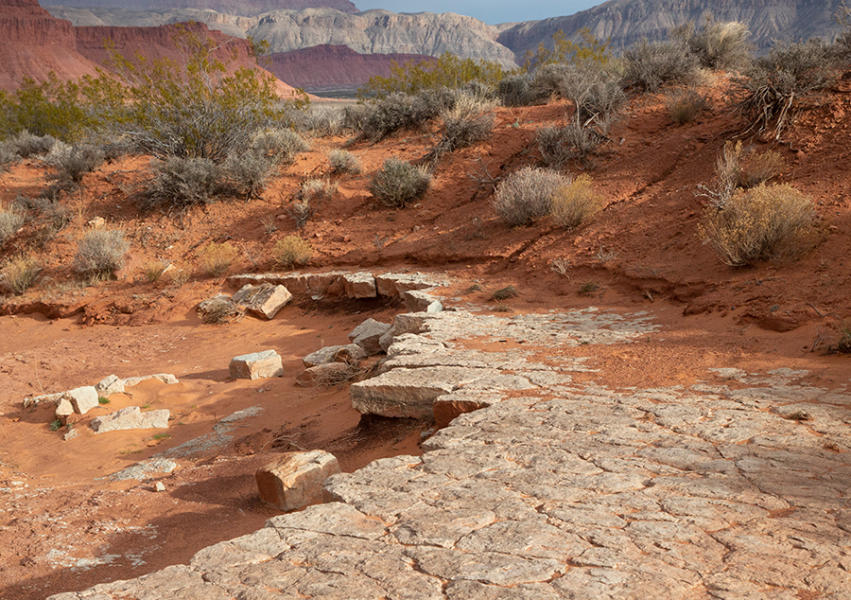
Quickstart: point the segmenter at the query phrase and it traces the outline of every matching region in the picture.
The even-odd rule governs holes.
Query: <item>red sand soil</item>
[[[323,345],[344,342],[347,331],[368,316],[387,320],[402,307],[385,305],[289,306],[271,323],[248,318],[226,326],[201,325],[193,306],[225,287],[223,280],[197,274],[201,252],[208,243],[229,241],[241,251],[230,272],[271,270],[274,242],[295,231],[288,207],[302,180],[328,176],[326,152],[345,143],[345,138],[313,139],[313,149],[282,170],[259,200],[216,203],[178,215],[140,214],[132,197],[149,172],[147,158],[125,158],[86,177],[82,190],[63,199],[73,215],[71,224],[39,249],[32,223],[1,251],[5,257],[25,250],[45,263],[45,275],[35,288],[2,304],[0,323],[0,412],[0,487],[23,481],[27,496],[4,507],[0,515],[0,597],[29,600],[107,580],[130,577],[186,560],[202,546],[253,530],[275,512],[258,504],[253,481],[253,469],[279,452],[295,448],[325,448],[337,454],[346,470],[378,457],[419,451],[420,423],[359,422],[345,388],[296,388],[300,358]],[[595,379],[611,387],[681,385],[709,379],[706,368],[732,366],[758,371],[782,367],[809,369],[811,383],[832,388],[849,383],[848,356],[826,354],[850,312],[851,203],[850,140],[851,85],[847,82],[807,106],[781,145],[747,140],[761,148],[774,147],[787,161],[780,178],[813,197],[821,222],[819,244],[798,261],[735,269],[723,265],[697,233],[702,207],[695,186],[710,181],[716,155],[742,125],[715,91],[712,110],[694,123],[680,127],[670,124],[661,95],[635,99],[607,145],[588,166],[570,165],[570,172],[588,171],[606,200],[605,209],[577,233],[557,229],[545,220],[529,228],[508,229],[490,207],[492,188],[470,177],[485,170],[495,177],[536,161],[535,128],[564,120],[565,104],[498,110],[491,141],[454,153],[439,164],[431,190],[417,204],[399,211],[382,207],[367,192],[369,177],[388,156],[419,160],[437,139],[437,129],[403,132],[375,146],[357,142],[348,148],[363,161],[364,175],[338,177],[335,197],[321,204],[300,234],[315,247],[311,268],[416,269],[445,273],[453,279],[449,303],[477,302],[510,313],[596,306],[606,310],[651,312],[663,329],[633,343],[594,350]],[[181,379],[179,386],[144,385],[94,411],[97,415],[129,403],[170,408],[175,419],[166,439],[155,439],[151,432],[95,435],[79,424],[80,436],[66,443],[47,427],[48,411],[23,412],[20,402],[27,395],[89,384],[113,372],[121,376],[171,371]],[[155,493],[145,484],[94,480],[206,432],[221,417],[250,406],[263,406],[265,413],[240,423],[233,444],[188,462],[163,480],[167,492]],[[75,283],[69,267],[77,240],[97,215],[124,231],[131,242],[130,261],[117,280],[87,287]],[[228,381],[226,368],[232,355],[273,346],[284,356],[286,377],[260,383]],[[0,204],[46,186],[44,167],[29,161],[0,176]],[[146,282],[142,270],[151,260],[172,263],[190,280]],[[117,555],[113,563],[77,570],[55,548],[75,558]],[[494,290],[512,284],[520,294],[499,304],[489,300]],[[582,355],[582,348],[554,349],[561,356]]]

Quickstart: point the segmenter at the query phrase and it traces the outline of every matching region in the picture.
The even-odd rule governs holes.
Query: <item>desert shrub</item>
[[[808,197],[789,185],[780,184],[770,185],[762,184],[749,190],[738,190],[722,208],[709,207],[701,225],[701,234],[715,249],[723,262],[731,266],[746,266],[758,261],[785,255],[793,256],[803,251],[812,235],[815,221],[815,213],[812,201]]]
[[[669,95],[666,101],[666,107],[669,115],[674,123],[681,125],[692,122],[703,112],[708,108],[708,102],[707,97],[693,89],[679,90]]]
[[[146,263],[142,270],[145,281],[152,283],[157,282],[162,276],[166,268],[169,268],[169,263],[157,260]]]
[[[41,266],[39,262],[33,258],[21,255],[8,260],[0,272],[2,282],[3,286],[13,293],[18,295],[22,294],[35,283],[41,270]]]
[[[328,158],[331,168],[332,173],[339,174],[346,173],[355,174],[359,174],[362,169],[360,161],[355,155],[348,151],[340,149],[335,149],[328,152]]]
[[[752,58],[752,48],[749,42],[750,33],[745,24],[738,22],[717,22],[709,18],[701,28],[697,29],[692,21],[672,31],[672,37],[681,41],[690,52],[696,56],[701,66],[709,69],[722,70],[740,69],[748,65]]]
[[[309,204],[314,202],[330,200],[337,189],[337,185],[328,179],[317,179],[315,178],[306,180],[301,184],[298,195],[300,200]]]
[[[203,158],[170,158],[154,163],[154,172],[144,191],[144,202],[149,207],[183,208],[197,204],[207,203],[214,197],[220,188],[220,174],[222,169],[209,159]]]
[[[396,158],[392,158],[385,161],[382,167],[374,176],[368,188],[373,196],[386,205],[393,207],[402,207],[424,194],[430,185],[431,177],[425,168],[416,166]]]
[[[32,156],[45,155],[52,149],[57,140],[52,135],[45,135],[41,136],[32,134],[27,130],[23,130],[6,140],[0,145],[9,156],[15,156],[21,158],[28,158]]]
[[[408,95],[401,93],[393,93],[381,99],[371,107],[371,111],[366,115],[362,123],[361,134],[364,138],[376,142],[401,129],[409,129],[421,127],[430,120],[435,118],[443,111],[454,106],[456,98],[455,94],[446,87],[436,89],[424,89],[416,95]]]
[[[644,40],[625,50],[623,56],[624,61],[623,86],[632,87],[645,91],[654,92],[665,84],[689,84],[694,82],[698,74],[699,64],[697,57],[682,43],[674,41],[650,42]]]
[[[85,174],[93,171],[103,163],[104,157],[103,151],[99,147],[87,143],[71,146],[62,142],[56,142],[45,158],[45,162],[57,170],[51,177],[60,182],[79,184]]]
[[[344,129],[361,132],[368,118],[370,118],[374,110],[374,104],[359,103],[346,106],[343,110],[343,119],[342,126]]]
[[[496,91],[496,95],[504,106],[510,107],[517,106],[525,106],[545,103],[549,95],[546,91],[538,87],[533,87],[531,77],[527,74],[514,74],[507,76],[498,83]]]
[[[605,134],[618,111],[626,101],[626,97],[621,87],[619,77],[615,72],[596,65],[582,64],[552,64],[543,68],[550,73],[548,77],[552,80],[550,85],[554,86],[554,93],[571,101],[575,108],[573,119],[574,123],[582,127],[594,127]]]
[[[253,149],[242,152],[232,152],[224,162],[221,169],[227,179],[229,188],[236,194],[250,199],[259,197],[267,182],[275,166],[273,159]]]
[[[513,226],[529,225],[539,218],[546,216],[551,212],[553,196],[560,187],[569,181],[565,176],[555,171],[525,167],[512,173],[503,179],[498,185],[494,196],[493,205],[497,213],[508,225]]]
[[[433,164],[443,155],[487,139],[492,133],[494,121],[490,111],[493,107],[493,103],[487,100],[483,100],[477,97],[461,94],[453,108],[449,109],[442,114],[444,129],[441,139],[426,158]]]
[[[305,200],[300,200],[296,199],[289,207],[289,212],[293,219],[296,228],[301,229],[304,227],[313,214],[313,209],[309,202]]]
[[[557,188],[552,198],[551,214],[556,224],[567,229],[573,229],[585,223],[602,208],[602,199],[593,189],[593,181],[590,176],[583,174]]]
[[[297,154],[309,150],[310,146],[304,139],[291,129],[267,128],[256,131],[251,137],[249,147],[263,156],[274,159],[275,163],[289,164],[293,162]]]
[[[297,265],[306,265],[309,261],[313,253],[313,250],[308,242],[300,237],[295,235],[288,235],[276,243],[274,250],[274,256],[276,263],[280,266],[287,268],[292,268]]]
[[[227,273],[233,263],[239,256],[239,251],[234,245],[227,242],[219,243],[211,242],[199,252],[199,261],[202,271],[209,276],[219,277]]]
[[[776,45],[768,54],[757,59],[744,74],[733,81],[733,96],[736,100],[736,106],[749,123],[746,132],[763,132],[773,127],[775,139],[779,139],[784,128],[794,113],[799,99],[807,93],[827,87],[838,75],[831,48],[819,40],[811,40],[807,42]]]
[[[105,230],[99,229],[88,232],[79,242],[72,267],[75,272],[82,276],[91,278],[112,277],[124,264],[124,258],[130,244],[125,240],[123,232],[116,230]]]
[[[779,153],[769,150],[762,152],[752,150],[746,150],[740,140],[735,143],[728,141],[716,160],[714,183],[710,186],[699,186],[700,194],[710,200],[711,205],[717,208],[723,208],[732,197],[738,188],[749,188],[770,180],[778,175],[783,166],[783,160]]]
[[[598,40],[587,27],[579,31],[579,40],[575,41],[567,38],[563,30],[559,30],[553,34],[550,45],[541,44],[534,53],[527,52],[524,63],[526,71],[537,70],[544,66],[552,64],[567,64],[602,67],[608,66],[612,58],[609,42]]]
[[[9,210],[0,210],[0,246],[13,237],[23,224],[25,220],[23,215],[13,209]]]
[[[761,183],[769,181],[779,175],[785,164],[781,155],[777,152],[772,150],[768,150],[761,152],[751,150],[744,155],[738,174],[737,183],[739,187],[748,188],[753,187]]]
[[[363,97],[384,97],[395,93],[416,94],[424,90],[447,88],[457,89],[474,82],[493,87],[507,74],[499,63],[469,58],[460,58],[447,52],[436,59],[411,60],[401,64],[395,63],[391,66],[391,73],[388,77],[375,76],[359,91]]]
[[[315,137],[320,136],[331,136],[341,134],[346,127],[345,110],[335,106],[320,106],[312,105],[305,110],[293,112],[291,116],[292,125],[295,130]]]
[[[553,168],[560,168],[568,161],[574,159],[584,159],[589,154],[601,143],[607,139],[593,127],[584,127],[580,124],[571,123],[563,127],[545,127],[536,131],[536,141],[544,163]]]

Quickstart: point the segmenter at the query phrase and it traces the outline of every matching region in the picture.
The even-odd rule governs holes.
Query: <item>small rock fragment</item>
[[[90,228],[97,229],[103,227],[105,224],[105,218],[97,216],[88,221],[87,224]]]
[[[246,284],[233,295],[233,302],[242,307],[250,314],[268,319],[272,319],[292,298],[292,294],[282,285],[274,285],[270,283],[263,283],[259,285]]]
[[[99,406],[99,398],[98,393],[93,386],[87,386],[65,391],[60,399],[60,403],[64,400],[68,400],[77,414],[83,415],[93,408]]]
[[[74,408],[69,398],[62,397],[58,402],[55,411],[55,417],[60,420],[63,424],[67,423],[67,419],[74,414]]]
[[[244,378],[254,380],[262,378],[278,377],[283,375],[283,371],[282,360],[279,354],[273,350],[266,350],[264,351],[238,356],[231,360],[229,368],[231,377],[235,378]]]
[[[379,340],[391,328],[390,324],[380,322],[374,319],[369,318],[352,330],[348,337],[356,344],[360,346],[369,355],[379,354],[382,350]]]
[[[209,324],[217,324],[229,322],[239,319],[244,313],[244,309],[238,305],[229,297],[223,294],[220,294],[202,301],[197,307],[197,311],[202,321]]]
[[[157,492],[164,492],[166,488],[165,489],[165,485],[161,482],[156,482],[154,486],[154,491]]]
[[[169,411],[165,409],[149,411],[142,413],[139,406],[131,406],[102,417],[94,418],[91,423],[91,428],[97,433],[102,433],[120,430],[137,429],[168,428]]]
[[[420,290],[412,290],[403,292],[402,297],[408,309],[416,312],[437,313],[443,311],[443,305],[439,300],[427,292]]]
[[[68,441],[78,436],[79,432],[79,430],[75,428],[74,428],[67,430],[63,435],[63,439],[64,441]]]
[[[261,499],[266,503],[286,511],[299,509],[309,505],[327,501],[327,495],[323,487],[324,481],[330,476],[340,472],[339,464],[333,455],[320,449],[306,452],[293,452],[284,454],[282,458],[257,470],[256,479]]]

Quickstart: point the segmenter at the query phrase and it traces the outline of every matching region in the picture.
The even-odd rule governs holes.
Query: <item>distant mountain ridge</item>
[[[41,4],[46,7],[53,6],[59,6],[77,8],[118,8],[140,10],[209,9],[228,14],[251,16],[279,9],[300,10],[307,8],[327,7],[346,12],[353,13],[358,11],[357,7],[349,0],[131,0],[46,0]]]

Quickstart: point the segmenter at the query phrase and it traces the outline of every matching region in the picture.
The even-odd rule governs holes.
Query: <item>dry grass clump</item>
[[[315,178],[304,181],[301,185],[299,192],[299,199],[303,202],[310,203],[320,201],[330,200],[337,189],[337,184],[327,179],[319,179]]]
[[[738,174],[737,182],[740,187],[747,188],[753,187],[761,183],[769,181],[779,175],[786,163],[778,152],[771,150],[767,150],[763,152],[753,151],[746,153],[742,161]]]
[[[702,67],[717,70],[734,70],[742,68],[748,65],[752,59],[752,48],[749,42],[750,33],[746,25],[740,22],[717,22],[709,18],[701,29],[696,29],[694,23],[689,23],[673,31],[673,37],[682,41],[691,53],[697,57]]]
[[[104,153],[100,147],[90,144],[82,144],[75,146],[71,146],[62,142],[56,142],[45,158],[45,162],[56,169],[56,173],[51,177],[64,185],[79,184],[85,174],[93,171],[104,162]]]
[[[492,133],[494,122],[494,118],[491,112],[495,103],[474,95],[460,94],[454,107],[443,112],[444,132],[441,139],[425,159],[434,165],[443,155],[487,139]]]
[[[263,156],[273,158],[276,164],[287,164],[293,162],[297,154],[309,150],[310,146],[304,139],[291,129],[265,129],[256,132],[252,137],[250,143],[250,148]]]
[[[227,242],[219,243],[211,242],[200,251],[199,256],[200,265],[203,272],[210,276],[219,277],[227,273],[233,263],[239,256],[239,251],[234,245]]]
[[[676,124],[681,125],[692,122],[703,112],[708,108],[708,102],[707,97],[693,89],[687,90],[680,90],[670,95],[666,101],[666,107],[671,118]]]
[[[330,150],[328,158],[331,168],[331,172],[335,174],[359,174],[363,170],[359,159],[349,151],[341,149]]]
[[[287,268],[292,268],[298,265],[306,265],[309,261],[313,253],[313,249],[307,241],[300,237],[295,235],[288,235],[276,243],[274,250],[274,257],[277,264],[282,267]]]
[[[791,186],[783,184],[766,185],[762,184],[748,190],[738,190],[723,207],[709,207],[700,228],[703,237],[715,248],[723,262],[731,266],[746,266],[758,261],[784,256],[794,256],[804,252],[813,236],[816,216],[811,199]]]
[[[747,151],[739,140],[735,143],[728,141],[716,160],[715,173],[715,180],[710,187],[699,185],[700,195],[707,197],[715,208],[723,208],[738,188],[749,188],[768,181],[779,175],[784,163],[780,154],[771,150],[761,152],[751,149]]]
[[[437,116],[443,111],[454,106],[456,97],[454,91],[445,88],[425,89],[414,96],[398,92],[390,94],[369,107],[363,114],[359,113],[356,116],[360,123],[362,137],[374,142],[380,141],[392,133],[401,129],[411,129],[421,127],[426,123]]]
[[[35,283],[41,270],[41,264],[34,258],[21,255],[12,258],[7,261],[0,272],[0,280],[5,288],[17,295],[22,294]]]
[[[21,227],[25,220],[23,215],[13,209],[8,210],[0,210],[0,246],[13,237]]]
[[[84,277],[93,278],[104,278],[113,277],[117,271],[123,267],[126,253],[129,248],[129,243],[125,240],[123,232],[119,230],[108,230],[98,229],[86,233],[79,243],[72,267],[75,272]]]
[[[142,270],[145,281],[152,283],[157,282],[162,276],[164,272],[169,265],[170,264],[162,261],[150,261],[144,265]]]
[[[696,80],[700,66],[698,59],[683,43],[670,41],[660,42],[649,42],[645,40],[625,50],[623,54],[623,86],[628,87],[633,87],[650,92],[656,92],[663,84],[690,84]]]
[[[558,169],[571,159],[584,159],[607,138],[596,129],[573,122],[563,127],[546,127],[538,129],[536,133],[536,141],[543,160],[547,166]]]
[[[590,220],[602,207],[602,197],[593,190],[593,179],[589,176],[584,174],[557,188],[552,198],[551,211],[554,222],[558,225],[567,229],[573,229]]]
[[[5,140],[0,146],[3,150],[3,154],[18,158],[28,158],[32,156],[45,155],[50,151],[57,140],[53,136],[49,135],[40,136],[32,134],[28,130],[23,130],[16,135]]]
[[[425,193],[431,183],[431,176],[424,167],[412,165],[411,163],[396,158],[392,158],[385,161],[382,167],[374,176],[369,186],[369,190],[375,198],[388,206],[401,208],[413,201]]]
[[[493,206],[504,222],[511,226],[522,226],[529,225],[536,220],[549,214],[552,207],[552,200],[555,193],[560,187],[569,182],[567,177],[555,171],[530,167],[525,167],[512,173],[503,179],[497,187],[494,197]]]
[[[183,208],[194,205],[208,203],[216,194],[219,189],[219,176],[220,168],[212,160],[205,158],[168,158],[167,160],[155,162],[154,175],[149,182],[145,191],[145,203],[150,206],[161,206],[171,208]]]

